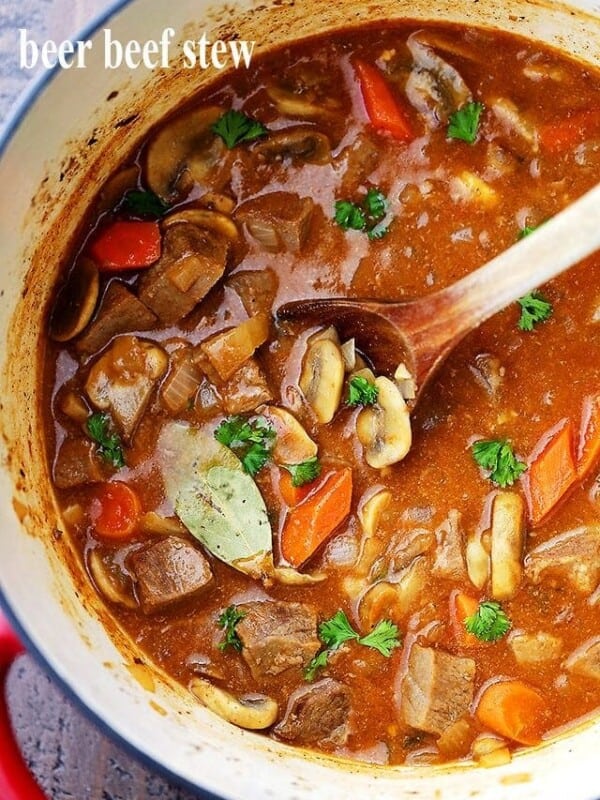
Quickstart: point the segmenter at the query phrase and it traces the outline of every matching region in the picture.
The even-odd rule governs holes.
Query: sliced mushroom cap
[[[356,368],[357,356],[356,352],[355,339],[353,338],[341,344],[341,350],[344,361],[345,371],[351,373]]]
[[[416,396],[416,381],[404,363],[400,363],[397,368],[394,374],[394,379],[399,388],[402,395],[405,400],[413,400]]]
[[[344,362],[340,347],[333,340],[320,338],[310,343],[305,357],[299,382],[300,388],[320,423],[327,424],[332,420],[340,404],[345,373]]]
[[[331,146],[327,136],[311,127],[301,126],[294,126],[270,134],[268,138],[254,145],[254,151],[260,153],[268,159],[272,159],[288,157],[301,160],[315,164],[327,164],[331,159]]]
[[[128,190],[134,189],[137,185],[139,174],[139,166],[133,165],[119,171],[110,177],[103,186],[98,195],[96,207],[96,212],[98,215],[104,212],[114,209]]]
[[[465,558],[467,571],[469,578],[475,587],[481,590],[486,584],[489,578],[490,562],[490,557],[488,552],[484,546],[479,532],[474,532],[468,536],[467,540]]]
[[[89,555],[88,564],[90,573],[98,591],[111,602],[133,609],[139,607],[133,595],[131,582],[116,563],[106,554],[102,555],[98,549],[93,549]]]
[[[276,105],[279,112],[284,115],[294,116],[306,118],[329,116],[332,112],[328,109],[324,107],[323,103],[312,102],[305,97],[289,89],[284,88],[280,86],[271,85],[267,87],[267,92]]]
[[[177,198],[179,194],[178,184],[183,172],[187,170],[191,181],[202,181],[223,154],[225,146],[221,139],[214,134],[211,127],[223,113],[219,107],[211,107],[195,109],[185,114],[177,116],[173,121],[160,128],[148,145],[146,156],[146,179],[149,186],[159,197],[168,202]]]
[[[411,34],[406,43],[415,62],[406,85],[406,94],[410,102],[433,128],[446,123],[450,115],[471,100],[472,94],[462,77],[456,69],[438,55],[430,46],[419,39],[416,34]]]
[[[272,699],[263,695],[254,695],[238,699],[230,693],[199,677],[194,677],[190,683],[190,691],[212,711],[227,721],[241,728],[252,730],[260,730],[270,727],[275,721],[278,714],[278,704]]]
[[[392,496],[390,491],[385,489],[381,489],[373,494],[359,506],[358,513],[359,520],[366,536],[371,537],[375,535],[382,516],[391,501]]]
[[[261,407],[258,412],[267,418],[275,430],[276,434],[275,444],[272,450],[272,456],[275,463],[288,465],[301,463],[310,459],[317,455],[317,445],[310,437],[303,427],[290,412],[285,409],[270,405]]]
[[[168,215],[161,221],[161,226],[165,229],[175,224],[185,222],[193,224],[198,227],[211,230],[218,234],[223,236],[231,241],[235,241],[239,235],[238,228],[232,219],[225,214],[204,208],[192,207],[188,207]]]
[[[400,623],[402,614],[399,606],[400,600],[399,586],[386,581],[380,581],[369,588],[362,598],[359,607],[359,616],[362,629],[368,631],[372,630],[379,620],[386,618]]]
[[[491,596],[497,600],[504,600],[513,596],[516,592],[521,581],[523,568],[523,557],[525,538],[524,502],[521,496],[515,492],[506,491],[497,493],[494,499],[492,507],[491,544]]]
[[[378,391],[377,404],[363,409],[358,416],[356,425],[358,437],[364,448],[366,461],[373,468],[380,469],[390,466],[402,460],[408,454],[412,441],[411,425],[408,408],[397,385],[386,377],[379,377],[374,381]]]
[[[50,329],[51,337],[56,341],[63,342],[68,341],[76,336],[87,326],[93,315],[99,297],[99,275],[97,267],[91,259],[82,258],[71,272],[65,285],[60,291],[53,311]]]
[[[314,585],[324,581],[328,576],[324,573],[314,573],[312,574],[299,572],[291,567],[274,567],[271,577],[283,585],[290,586],[303,586]]]

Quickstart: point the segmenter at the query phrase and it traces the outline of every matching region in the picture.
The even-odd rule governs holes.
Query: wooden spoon
[[[578,262],[600,248],[600,184],[530,234],[480,268],[449,287],[419,299],[398,301],[330,298],[302,300],[285,304],[278,309],[277,316],[284,319],[314,318],[321,322],[333,324],[343,338],[354,337],[360,349],[370,357],[376,369],[391,374],[402,361],[415,378],[418,398],[433,375],[459,341],[468,333],[495,313]]]

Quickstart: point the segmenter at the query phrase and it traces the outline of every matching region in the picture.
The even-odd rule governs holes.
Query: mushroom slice
[[[282,585],[291,586],[303,586],[314,585],[327,579],[326,573],[315,573],[311,574],[299,572],[291,567],[274,567],[270,576]]]
[[[260,730],[270,727],[276,720],[278,713],[278,705],[274,700],[264,695],[255,694],[239,698],[200,677],[196,677],[191,680],[189,685],[192,692],[202,703],[219,716],[229,722],[241,728],[252,730]]]
[[[138,182],[139,172],[139,167],[135,165],[125,168],[117,172],[106,181],[99,193],[96,206],[96,214],[99,215],[107,211],[114,209],[120,202],[127,191],[136,188]]]
[[[90,370],[85,386],[85,390],[90,400],[98,409],[109,412],[119,427],[126,441],[130,441],[147,406],[156,383],[165,374],[168,364],[168,357],[164,350],[156,344],[128,335],[118,337],[107,351],[95,362]]]
[[[402,616],[402,610],[400,605],[402,597],[402,593],[398,584],[394,584],[386,581],[380,581],[369,588],[362,598],[359,607],[359,617],[362,629],[370,632],[380,620],[385,618],[397,623],[401,622]]]
[[[192,207],[187,207],[170,214],[163,219],[161,224],[164,229],[178,223],[185,222],[193,224],[200,228],[208,229],[226,238],[231,241],[235,241],[239,235],[238,228],[230,217],[222,213],[204,208]]]
[[[87,325],[91,319],[96,306],[99,294],[99,275],[97,267],[91,259],[82,258],[70,274],[66,283],[59,293],[53,312],[50,329],[51,338],[59,342],[66,342],[78,335]]]
[[[409,412],[404,399],[397,385],[386,377],[379,377],[374,381],[378,391],[377,404],[363,409],[358,416],[356,425],[358,437],[365,450],[366,461],[373,468],[380,469],[390,466],[400,461],[407,455],[412,443],[412,437]]]
[[[199,204],[208,209],[224,214],[231,214],[235,208],[236,202],[233,198],[228,195],[219,192],[209,191],[202,195],[198,200]]]
[[[327,424],[332,420],[340,404],[345,372],[342,353],[339,345],[330,339],[319,338],[309,344],[303,365],[299,383],[300,388],[320,423]]]
[[[416,381],[404,363],[400,363],[397,368],[394,374],[394,380],[398,386],[402,395],[405,400],[413,400],[416,396]]]
[[[182,536],[186,534],[187,530],[177,517],[164,517],[153,511],[144,513],[140,520],[140,528],[143,532],[163,536]]]
[[[520,495],[514,492],[498,492],[493,501],[492,510],[491,541],[491,596],[497,600],[504,600],[513,596],[516,592],[520,583],[523,569],[522,562],[525,537],[524,502]]]
[[[224,152],[224,142],[212,132],[212,126],[222,114],[222,109],[211,106],[206,108],[195,109],[176,118],[161,128],[150,141],[146,154],[146,177],[148,185],[159,197],[168,202],[176,199],[180,193],[179,182],[185,170],[188,174],[190,180],[197,182],[203,181]]]
[[[354,337],[341,345],[341,350],[344,361],[344,364],[346,372],[350,373],[356,368],[357,358],[355,342]]]
[[[483,544],[481,536],[477,531],[469,535],[467,539],[465,558],[467,571],[470,580],[478,589],[482,590],[489,578],[490,564],[490,556]]]
[[[289,411],[275,406],[268,405],[258,409],[258,413],[264,416],[272,425],[276,433],[275,444],[272,451],[273,460],[278,464],[299,464],[316,456],[318,450],[317,445],[309,436],[303,427]]]
[[[514,134],[520,142],[508,141],[514,144],[517,154],[527,156],[538,152],[538,133],[536,128],[518,108],[514,102],[504,96],[490,100],[489,105],[494,115],[508,135]]]
[[[331,146],[327,136],[311,127],[305,126],[294,126],[270,134],[268,138],[260,142],[254,146],[254,151],[269,159],[290,157],[292,160],[296,159],[315,164],[327,164],[331,159]]]
[[[107,554],[101,555],[98,549],[93,549],[90,554],[88,560],[88,568],[98,591],[109,601],[134,610],[138,605],[133,596],[132,591],[128,591],[129,580],[122,570]]]
[[[302,117],[304,118],[330,116],[332,112],[325,108],[322,103],[314,103],[297,93],[279,86],[271,85],[267,87],[267,92],[270,97],[275,103],[279,112],[284,115]]]
[[[451,114],[471,100],[472,93],[457,70],[438,55],[431,47],[419,40],[413,33],[406,42],[414,61],[414,65],[409,76],[405,89],[408,100],[425,119],[431,128],[435,128],[447,122]]]
[[[385,489],[380,489],[374,494],[373,494],[359,506],[358,513],[359,520],[366,536],[371,537],[375,536],[380,521],[383,514],[391,502],[392,496],[390,491]]]

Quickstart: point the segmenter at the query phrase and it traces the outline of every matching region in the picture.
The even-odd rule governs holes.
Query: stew
[[[98,193],[67,261],[49,317],[45,364],[49,459],[65,526],[76,543],[89,578],[120,624],[148,654],[215,712],[233,723],[289,743],[378,763],[436,763],[470,756],[486,766],[507,762],[515,747],[532,745],[597,708],[600,688],[600,258],[592,258],[497,315],[459,344],[416,408],[414,380],[404,363],[385,376],[333,326],[280,320],[276,310],[286,301],[318,296],[397,298],[424,295],[449,285],[535,229],[596,182],[600,164],[600,77],[548,48],[505,34],[455,27],[389,24],[300,42],[256,60],[251,70],[224,77],[161,124]]]

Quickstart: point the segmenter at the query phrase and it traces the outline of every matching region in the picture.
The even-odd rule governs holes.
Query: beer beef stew
[[[283,302],[321,295],[398,299],[428,294],[453,282],[537,228],[596,181],[600,164],[600,77],[535,44],[502,34],[462,28],[388,25],[297,43],[216,84],[152,132],[140,151],[100,189],[51,308],[45,360],[49,446],[56,496],[94,588],[151,661],[162,666],[211,709],[234,724],[288,743],[380,763],[436,763],[469,756],[487,766],[507,762],[515,748],[534,744],[597,708],[600,685],[600,496],[598,485],[600,446],[600,258],[591,259],[497,315],[460,344],[416,408],[414,380],[405,364],[384,376],[332,326],[277,320]]]

